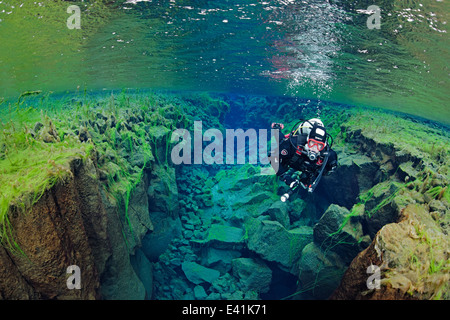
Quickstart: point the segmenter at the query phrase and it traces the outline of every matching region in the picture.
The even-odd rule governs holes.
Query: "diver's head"
[[[326,131],[324,127],[319,125],[316,123],[311,129],[309,134],[308,136],[307,143],[305,147],[305,149],[307,152],[308,156],[311,161],[315,161],[319,156],[321,151],[325,149],[326,145]]]
[[[324,127],[324,126],[321,120],[317,118],[314,118],[307,121],[302,122],[299,126],[298,129],[298,134],[303,135],[309,135],[310,132],[313,127],[313,126],[317,125],[318,126]]]

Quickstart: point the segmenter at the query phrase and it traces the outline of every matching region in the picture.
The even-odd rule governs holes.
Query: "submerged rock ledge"
[[[58,114],[27,114],[28,121],[2,123],[5,139],[0,142],[0,168],[4,182],[2,189],[2,229],[0,253],[0,299],[393,299],[449,299],[450,245],[448,241],[450,209],[448,132],[408,119],[370,110],[323,108],[323,119],[335,139],[340,165],[335,174],[324,178],[314,194],[299,193],[284,205],[278,199],[286,190],[273,176],[262,176],[255,165],[174,166],[170,161],[170,133],[176,128],[192,128],[193,120],[203,120],[204,129],[225,127],[229,125],[239,126],[252,119],[255,108],[265,110],[253,125],[264,127],[274,121],[299,117],[297,100],[258,97],[241,99],[203,94],[185,97],[155,94],[138,96],[123,96],[62,103],[61,108],[75,112],[74,120],[69,122]],[[26,169],[30,163],[9,153],[14,143],[18,153],[39,158],[39,149],[46,160],[35,163],[46,174],[38,175]],[[67,268],[74,265],[81,269],[81,290],[69,290]],[[379,281],[374,289],[368,282],[370,265],[379,267]],[[241,111],[241,116],[225,117],[234,107]],[[315,116],[306,106],[300,112],[302,117]],[[282,114],[278,105],[284,105],[293,115]],[[31,174],[45,181],[50,179],[51,183],[31,181]],[[17,132],[23,132],[23,138],[17,138]]]
[[[97,177],[97,170],[91,159],[84,162],[80,159],[73,159],[70,164],[73,178],[57,184],[47,191],[33,207],[24,214],[12,206],[9,213],[9,223],[14,231],[13,236],[21,252],[17,254],[11,254],[7,247],[0,247],[0,278],[1,298],[6,299],[97,299],[103,296],[120,299],[144,299],[145,291],[129,262],[128,251],[123,241],[120,221],[117,213],[119,209],[117,204],[111,202],[104,196],[101,185]],[[66,272],[70,265],[79,265],[81,272],[82,290],[68,290],[66,283],[68,276]],[[103,283],[100,291],[101,278],[107,274],[109,279]],[[112,296],[107,293],[113,291]]]

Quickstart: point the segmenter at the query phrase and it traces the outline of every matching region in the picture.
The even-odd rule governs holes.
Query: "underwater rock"
[[[400,209],[403,205],[395,200],[401,200],[401,197],[396,196],[402,185],[394,181],[387,181],[379,184],[372,188],[365,203],[365,210],[366,212],[363,223],[366,230],[370,237],[373,238],[378,231],[385,225],[390,223],[397,222],[400,213]],[[407,201],[412,202],[409,198]]]
[[[202,300],[206,299],[208,295],[206,293],[204,289],[201,285],[196,285],[198,286],[195,286],[193,291],[194,295],[194,298],[197,300]]]
[[[150,152],[146,152],[142,147],[138,147],[134,152],[129,159],[129,160],[131,167],[144,168],[150,161],[154,161],[154,158],[152,153]]]
[[[189,284],[187,280],[181,279],[178,275],[174,275],[170,280],[170,281],[165,283],[165,284],[169,283],[168,294],[169,292],[170,299],[177,300],[183,299],[183,298],[185,294],[189,288]]]
[[[214,281],[213,281],[211,285],[210,290],[212,293],[218,293],[219,295],[218,299],[223,298],[221,299],[226,299],[231,297],[232,295],[238,291],[238,284],[236,278],[234,277],[229,273],[225,273],[225,274],[221,276]],[[243,295],[238,294],[237,296],[241,296],[241,299]]]
[[[99,112],[96,113],[96,118],[99,120],[104,120],[104,121],[108,120],[108,117],[103,114],[105,113]]]
[[[130,226],[126,221],[121,221],[120,214],[121,209],[118,203],[108,195],[102,187],[100,191],[107,218],[106,223],[107,237],[108,241],[105,247],[96,246],[95,252],[104,261],[101,265],[101,293],[102,299],[113,300],[144,299],[146,295],[146,288],[137,275],[131,264],[130,257],[130,251],[134,252],[136,245],[141,243],[142,233],[136,238],[130,231]],[[89,190],[86,186],[86,182],[82,182],[79,187],[86,192],[85,199],[90,199]],[[98,209],[91,205],[89,209],[95,212],[89,215],[94,218]],[[98,220],[91,218],[96,228],[102,225]],[[98,237],[92,237],[93,243],[102,243]],[[127,237],[128,245],[124,240],[125,235]],[[134,218],[129,223],[135,223]]]
[[[97,269],[84,225],[82,210],[78,205],[79,200],[74,179],[64,185],[60,184],[55,186],[51,192],[46,192],[36,204],[26,214],[21,214],[18,208],[11,207],[8,219],[15,232],[14,240],[24,254],[11,254],[5,246],[0,246],[0,296],[4,299],[94,299],[99,297],[99,281]],[[66,270],[70,265],[87,266],[80,270],[83,281],[84,290],[67,290],[66,282],[67,278]],[[18,291],[15,285],[23,290]],[[7,266],[10,270],[5,269]]]
[[[47,190],[24,216],[17,208],[11,207],[8,215],[10,224],[15,231],[14,240],[24,255],[7,252],[8,248],[3,245],[0,249],[0,295],[6,299],[143,299],[145,295],[145,288],[139,280],[131,266],[127,249],[125,245],[115,205],[106,201],[101,187],[95,175],[96,168],[91,160],[73,159],[69,165],[73,176]],[[66,283],[68,266],[76,265],[80,267],[83,290],[68,290]],[[109,274],[106,281],[99,281]]]
[[[416,179],[419,175],[419,171],[414,168],[414,163],[411,161],[407,161],[409,162],[401,163],[398,167],[398,174],[401,180],[406,181],[412,181]]]
[[[226,297],[222,297],[219,293],[214,292],[207,296],[206,300],[214,300],[216,301],[222,299],[226,299]]]
[[[148,260],[142,250],[138,249],[135,252],[135,254],[130,256],[132,266],[136,274],[142,283],[145,288],[146,294],[146,298],[149,299],[152,297],[153,289],[153,266]]]
[[[296,198],[290,203],[289,210],[288,215],[289,213],[290,222],[293,223],[298,222],[301,218],[303,216],[303,212],[305,208],[307,208],[308,203],[304,200],[300,198]],[[308,223],[304,223],[305,226]]]
[[[117,121],[116,117],[112,114],[111,114],[107,121],[107,126],[111,128],[114,128],[115,129],[117,122]]]
[[[302,252],[298,267],[299,283],[297,290],[303,292],[301,297],[307,299],[327,299],[339,285],[347,266],[335,252],[329,251],[324,251],[316,243],[312,242],[305,246]]]
[[[448,254],[450,246],[449,240],[440,222],[434,220],[424,205],[410,204],[403,211],[399,222],[386,225],[378,232],[370,246],[359,254],[352,262],[345,274],[340,285],[332,295],[331,299],[381,299],[385,300],[398,299],[430,299],[437,298],[446,300],[450,299],[450,276],[448,272],[449,265]],[[373,282],[368,286],[369,266],[375,266],[378,271],[379,282]]]
[[[324,176],[317,189],[317,192],[327,199],[329,203],[334,203],[349,209],[352,207],[361,192],[369,189],[378,182],[376,174],[378,170],[378,165],[368,157],[360,154],[347,154],[343,152],[338,153],[339,161],[339,165],[335,172],[329,176]]]
[[[152,169],[150,178],[148,191],[147,191],[149,199],[149,208],[150,212],[165,212],[167,216],[174,216],[178,211],[179,206],[178,201],[178,189],[175,176],[175,168],[164,168],[163,166],[155,165]]]
[[[45,125],[40,122],[36,122],[34,126],[33,132],[34,131],[36,133],[38,133],[44,126]]]
[[[447,209],[445,205],[442,201],[433,199],[435,200],[431,200],[428,204],[431,212],[436,211],[440,213],[441,215],[446,213]]]
[[[214,281],[220,276],[220,272],[216,270],[209,268],[205,267],[194,262],[183,262],[181,267],[187,278],[191,282],[198,285],[203,283],[207,283],[211,284]]]
[[[279,200],[278,196],[273,192],[273,184],[274,180],[272,176],[269,177],[259,174],[258,168],[249,165],[246,165],[233,169],[219,171],[213,178],[218,182],[212,186],[211,192],[207,194],[214,206],[204,210],[212,214],[217,211],[220,211],[220,216],[234,226],[243,226],[245,220],[250,217],[255,217],[263,214],[267,214],[270,207]],[[282,211],[279,218],[285,221],[287,217],[281,218]],[[275,208],[273,213],[275,214]]]
[[[271,218],[272,220],[277,221],[281,224],[286,228],[288,228],[290,224],[290,222],[287,205],[286,203],[279,201],[277,201],[272,204],[268,210],[263,213],[264,214],[268,214]]]
[[[90,139],[92,139],[92,137],[91,135],[86,127],[82,126],[81,128],[80,126],[78,137],[81,142],[86,142]]]
[[[168,156],[170,159],[170,152],[168,146],[169,146],[170,136],[171,130],[164,126],[147,126],[144,130],[148,133],[151,144],[152,150],[154,150],[154,155],[156,159],[159,159],[159,161],[164,161]]]
[[[349,264],[358,253],[365,248],[361,248],[361,239],[363,236],[362,224],[358,221],[360,217],[354,216],[350,216],[350,211],[343,207],[333,204],[328,208],[314,227],[314,242],[322,248],[331,248],[332,251],[337,253],[345,263]]]
[[[208,230],[208,234],[205,240],[194,241],[197,243],[205,244],[212,247],[219,249],[238,249],[244,247],[244,230],[239,228],[220,224],[212,224]]]
[[[46,143],[50,143],[59,142],[61,141],[57,131],[53,123],[50,119],[47,119],[47,120],[43,127],[40,129],[39,134],[39,139],[45,142]]]
[[[261,221],[257,219],[251,218],[246,224],[248,232],[248,238],[247,245],[250,250],[260,255],[265,260],[279,263],[280,267],[290,272],[293,265],[297,262],[304,247],[308,243],[312,241],[313,236],[313,232],[312,228],[305,226],[290,230],[285,229],[279,222],[275,221],[265,220]]]
[[[22,275],[17,267],[14,262],[9,255],[8,251],[4,248],[0,246],[0,290],[1,298],[6,300],[11,299],[17,300],[38,299],[40,298],[40,293],[35,290],[26,279],[27,275],[26,274]]]
[[[213,268],[220,271],[222,275],[230,271],[232,266],[231,265],[232,260],[236,258],[241,257],[242,253],[237,250],[218,249],[211,247],[204,248],[202,253],[201,258],[202,265]]]
[[[147,194],[147,174],[144,172],[141,182],[137,184],[130,196],[128,206],[128,221],[124,221],[124,223],[130,223],[130,228],[125,228],[124,233],[128,235],[128,242],[131,247],[141,247],[141,239],[149,232],[154,231],[154,227],[149,214],[149,204]]]
[[[192,293],[191,298],[194,299],[192,290],[189,286],[189,281],[184,277],[180,277],[179,273],[175,270],[174,266],[168,263],[169,256],[164,254],[157,263],[152,263],[153,269],[153,295],[152,299],[174,299],[174,296],[180,296],[179,299],[183,298],[185,293]]]
[[[153,262],[158,260],[159,256],[165,252],[173,239],[181,235],[181,222],[179,218],[175,218],[167,217],[167,213],[161,212],[151,212],[150,216],[153,226],[153,230],[145,235],[142,240],[142,249],[145,254],[149,260]]]
[[[274,202],[272,193],[267,191],[254,191],[253,193],[251,186],[250,186],[241,190],[229,191],[218,196],[215,194],[213,197],[213,201],[217,202],[217,204],[227,209],[223,213],[222,218],[234,220],[234,223],[242,224],[247,217],[256,216],[261,214],[261,212],[266,212]]]
[[[95,126],[100,134],[104,134],[106,132],[107,126],[108,126],[106,121],[103,119],[99,119],[95,121]]]
[[[241,285],[242,291],[251,291],[253,290],[257,292],[265,293],[269,291],[271,280],[272,282],[272,271],[263,261],[250,258],[238,258],[233,260],[232,261],[232,272],[234,276],[238,278]]]

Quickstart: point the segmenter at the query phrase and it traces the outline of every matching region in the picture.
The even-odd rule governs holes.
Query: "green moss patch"
[[[10,121],[0,123],[0,234],[0,241],[14,248],[14,242],[11,237],[12,233],[7,216],[9,209],[13,206],[23,211],[27,210],[40,199],[46,190],[59,182],[71,177],[72,173],[69,166],[71,159],[88,157],[94,146],[89,143],[83,143],[72,137],[61,140],[54,129],[50,119],[31,107],[24,112],[19,109],[15,110]],[[30,127],[30,123],[24,120],[24,114],[31,120],[42,118],[39,127],[42,134],[38,134]]]
[[[141,93],[130,93],[124,90],[118,94],[100,95],[89,95],[85,92],[55,99],[49,96],[52,94],[33,91],[23,93],[16,102],[1,101],[0,144],[0,242],[15,247],[8,215],[11,205],[20,208],[25,212],[43,196],[44,192],[59,182],[72,178],[70,163],[73,158],[85,159],[90,156],[98,169],[98,178],[108,195],[115,199],[121,208],[121,220],[128,223],[132,235],[128,214],[128,205],[133,191],[142,180],[145,170],[150,171],[154,163],[164,167],[170,166],[170,133],[177,128],[188,128],[192,123],[193,118],[205,115],[204,121],[206,127],[214,126],[213,117],[205,114],[203,108],[216,110],[217,115],[224,114],[229,106],[206,94],[183,96],[149,92]],[[192,107],[198,99],[202,109]]]

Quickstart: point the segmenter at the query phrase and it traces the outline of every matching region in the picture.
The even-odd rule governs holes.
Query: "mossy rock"
[[[339,255],[344,262],[350,263],[357,254],[364,249],[360,245],[363,235],[363,229],[361,224],[357,215],[352,215],[349,210],[334,204],[331,204],[314,227],[314,242],[322,248],[328,248]]]

